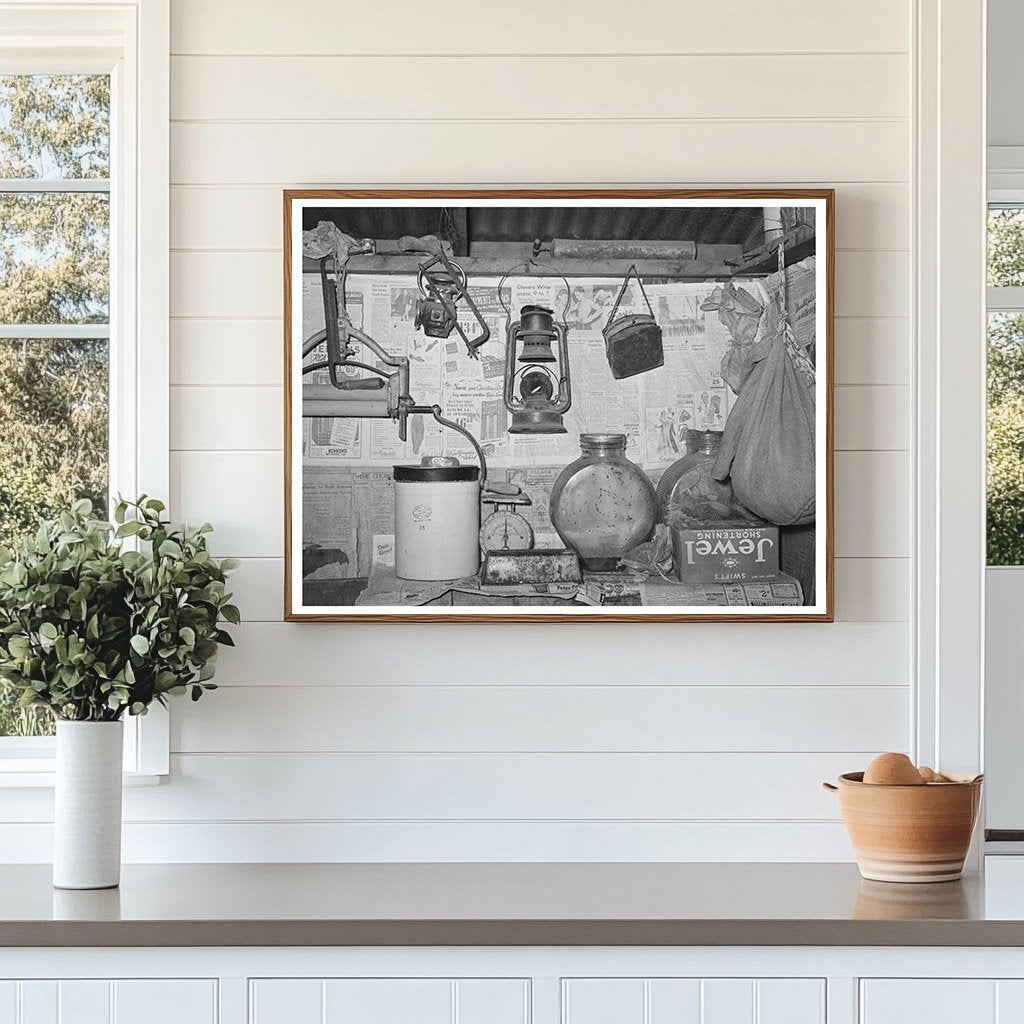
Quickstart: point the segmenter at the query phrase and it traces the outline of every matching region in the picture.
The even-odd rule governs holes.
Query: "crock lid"
[[[461,465],[455,464],[439,464],[397,465],[393,467],[394,478],[395,482],[467,482],[479,480],[479,467],[474,465]]]

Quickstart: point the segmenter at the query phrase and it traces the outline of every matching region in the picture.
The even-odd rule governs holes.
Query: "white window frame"
[[[1017,650],[1012,637],[1002,632],[1008,616],[1006,602],[1010,595],[1017,596],[1021,591],[1024,566],[986,566],[989,589],[989,603],[994,627],[988,631],[986,656],[989,669],[986,693],[986,765],[990,775],[986,826],[997,831],[1019,831],[1024,822],[1024,799],[1015,783],[1020,763],[1020,730],[1022,721],[1017,674],[1007,670],[1007,664],[1016,664]],[[988,147],[988,207],[1024,207],[1024,147]],[[989,286],[986,290],[986,313],[1024,313],[1024,287]],[[1020,855],[1024,847],[1021,842],[1003,840],[987,843],[986,854]],[[1008,617],[1016,620],[1016,611]]]
[[[915,46],[914,247],[915,404],[916,428],[913,444],[914,535],[914,733],[911,753],[920,763],[964,771],[983,770],[985,503],[985,261],[986,223],[985,152],[986,0],[916,0]]]
[[[91,0],[0,0],[0,74],[89,73],[111,75],[110,382],[110,492],[133,496],[142,493],[168,500],[169,488],[169,0],[123,0],[113,3]],[[125,778],[143,783],[169,773],[169,720],[166,712],[157,705],[146,715],[125,718]],[[54,751],[50,738],[0,738],[0,785],[52,786]],[[61,328],[63,337],[98,336],[94,328],[73,329]],[[30,336],[23,327],[15,329],[20,337]],[[33,183],[33,189],[46,190],[45,183]],[[15,331],[0,327],[8,337]]]

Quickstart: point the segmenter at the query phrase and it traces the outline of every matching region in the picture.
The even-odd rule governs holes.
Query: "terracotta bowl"
[[[979,810],[983,777],[963,777],[962,781],[921,785],[876,785],[863,783],[863,772],[841,774],[838,786],[823,784],[825,788],[838,794],[841,815],[853,846],[860,873],[864,878],[878,881],[921,883],[957,880],[961,875]]]

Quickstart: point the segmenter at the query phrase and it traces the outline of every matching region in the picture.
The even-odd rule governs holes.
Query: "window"
[[[987,563],[994,566],[1024,566],[1024,204],[990,206],[988,222],[988,415],[987,516]]]
[[[87,496],[104,512],[113,493],[168,496],[168,77],[169,73],[168,0],[77,1],[26,0],[0,9],[0,543],[75,496]],[[0,784],[46,784],[52,771],[52,727],[46,715],[26,716],[0,684]],[[159,709],[144,718],[131,718],[126,733],[126,771],[150,775],[167,772],[168,725]]]
[[[11,542],[42,516],[49,516],[78,497],[89,497],[101,514],[108,508],[108,476],[110,161],[110,77],[106,75],[9,75],[0,77],[0,261],[0,543]],[[51,735],[52,718],[41,711],[19,709],[11,691],[0,683],[0,736]]]

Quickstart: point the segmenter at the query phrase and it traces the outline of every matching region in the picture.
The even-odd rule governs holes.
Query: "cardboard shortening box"
[[[671,527],[674,563],[677,578],[683,582],[748,582],[767,581],[779,576],[779,531],[777,527],[754,521],[740,520],[724,520],[714,524],[678,524]]]

